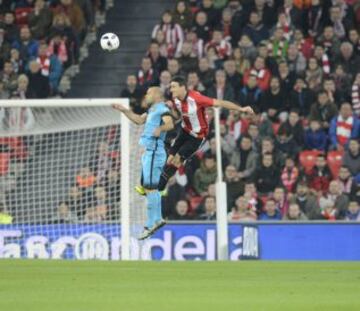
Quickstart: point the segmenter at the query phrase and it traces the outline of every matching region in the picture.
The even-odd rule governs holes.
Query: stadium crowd
[[[208,96],[232,101],[244,106],[249,105],[256,111],[252,118],[232,112],[221,111],[221,136],[222,164],[228,189],[227,198],[228,216],[230,221],[259,220],[360,220],[360,36],[360,6],[357,1],[345,0],[187,0],[179,0],[173,11],[165,11],[153,30],[148,50],[135,74],[127,77],[127,85],[120,96],[129,97],[134,111],[140,113],[144,111],[141,99],[147,87],[158,84],[167,96],[171,97],[168,91],[171,78],[178,75],[186,77],[189,89],[197,90]],[[212,128],[205,147],[172,179],[163,200],[164,212],[170,220],[214,220],[216,216],[215,183],[217,177],[216,166],[213,112],[210,108],[207,115]]]

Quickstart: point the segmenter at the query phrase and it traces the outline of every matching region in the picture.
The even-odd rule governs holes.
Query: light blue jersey
[[[160,102],[155,104],[151,106],[148,112],[147,117],[145,124],[143,133],[141,136],[139,143],[147,150],[151,150],[164,149],[166,134],[165,132],[161,132],[160,137],[154,137],[153,134],[155,129],[162,125],[162,117],[166,114],[170,113],[169,109],[164,102]]]
[[[142,157],[142,185],[148,189],[157,189],[157,188],[162,170],[166,162],[167,155],[165,149],[165,143],[166,133],[162,132],[159,137],[154,137],[153,134],[156,128],[162,125],[162,116],[171,113],[165,103],[161,102],[151,106],[148,112],[143,133],[141,136],[139,143],[141,145],[146,149]]]

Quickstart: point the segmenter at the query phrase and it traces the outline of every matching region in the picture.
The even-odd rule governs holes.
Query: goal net
[[[18,100],[0,101],[0,258],[14,257],[29,258],[100,259],[109,260],[146,258],[149,254],[144,254],[144,246],[135,239],[141,232],[145,218],[145,200],[133,191],[134,187],[140,180],[142,151],[138,144],[142,128],[132,124],[122,115],[110,107],[112,103],[128,104],[128,99],[54,100]]]

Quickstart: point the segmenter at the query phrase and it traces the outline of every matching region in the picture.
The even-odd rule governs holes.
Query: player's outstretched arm
[[[249,106],[242,107],[236,104],[229,101],[224,100],[214,99],[214,107],[221,107],[226,109],[238,111],[244,113],[252,114],[254,113],[253,109]]]
[[[146,120],[146,113],[145,113],[141,115],[135,113],[131,110],[127,108],[122,105],[118,104],[113,104],[112,107],[117,110],[125,114],[126,117],[131,121],[138,125],[144,124]]]

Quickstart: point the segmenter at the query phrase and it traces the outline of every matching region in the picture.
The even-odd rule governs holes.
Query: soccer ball
[[[120,45],[120,41],[117,35],[113,33],[106,33],[104,34],[103,34],[100,40],[100,44],[102,49],[108,51],[112,51],[118,49],[119,45]]]

